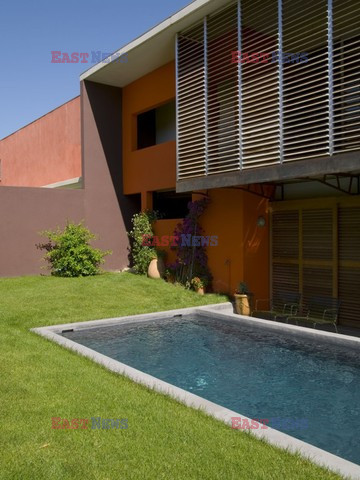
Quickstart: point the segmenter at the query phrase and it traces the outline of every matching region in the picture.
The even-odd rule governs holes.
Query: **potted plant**
[[[153,258],[150,262],[148,269],[148,276],[151,278],[156,279],[161,278],[164,276],[165,272],[165,266],[164,259],[167,253],[161,250],[155,250],[153,254]]]
[[[241,315],[245,315],[249,316],[251,314],[250,303],[250,297],[251,293],[246,283],[242,281],[242,282],[239,283],[238,287],[235,292],[234,296],[235,300],[235,305],[236,313]]]
[[[190,281],[191,285],[198,294],[203,295],[204,295],[205,291],[205,288],[207,284],[207,282],[205,278],[195,277]]]

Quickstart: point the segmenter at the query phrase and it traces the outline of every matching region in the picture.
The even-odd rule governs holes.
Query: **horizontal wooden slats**
[[[299,290],[299,265],[289,265],[283,264],[273,263],[272,270],[272,285],[273,297],[279,296],[283,293],[297,293]]]
[[[303,249],[303,259],[331,260],[333,257],[333,213],[332,209],[306,209],[302,211],[303,237],[302,245]]]
[[[283,0],[283,51],[288,52],[308,52],[308,61],[304,63],[285,63],[283,69],[283,114],[284,162],[324,155],[328,154],[329,144],[329,132],[328,105],[329,101],[328,88],[328,59],[327,36],[327,3],[322,0],[315,0],[309,4],[295,0]],[[314,115],[318,115],[318,121],[312,125],[312,129],[304,134],[303,127],[306,122],[313,119]]]
[[[207,32],[208,46],[208,133],[208,174],[214,174],[239,169],[240,148],[239,139],[240,134],[239,123],[239,114],[238,87],[239,81],[237,64],[231,62],[231,51],[238,51],[238,40],[237,27],[238,21],[237,4],[233,4],[208,18],[208,28]]]
[[[221,9],[209,15],[196,25],[178,34],[177,61],[178,135],[178,180],[272,165],[281,163],[307,160],[360,149],[360,2],[337,0],[330,2],[323,0],[234,0]],[[247,54],[267,53],[270,61],[238,64],[232,61],[232,53],[238,51]],[[280,51],[286,54],[297,57],[299,61],[272,61]]]
[[[359,303],[360,287],[360,205],[359,201],[334,200],[335,201],[323,201],[320,209],[305,202],[299,202],[297,206],[284,204],[272,213],[272,281],[273,293],[281,293],[281,291],[289,291],[291,281],[302,294],[304,304],[308,303],[310,298],[319,296],[336,297],[341,301],[339,316],[339,324],[360,327]],[[297,277],[293,278],[296,271]]]
[[[356,150],[360,150],[360,124],[358,120],[360,110],[360,2],[355,2],[347,3],[341,0],[333,0],[333,59],[334,91],[334,153]]]
[[[204,42],[204,24],[200,23],[178,35],[177,48],[177,57],[178,61],[177,70],[177,93],[178,143],[177,147],[178,151],[178,179],[182,179],[204,175],[206,171],[206,140],[205,136],[206,118],[205,62],[204,57],[205,53]]]
[[[303,269],[303,302],[305,305],[309,303],[310,298],[315,297],[333,297],[333,270],[331,267],[327,268],[321,267],[312,267],[304,266]]]
[[[340,314],[340,320],[342,324],[350,326],[359,327],[360,322],[359,313],[359,303],[360,281],[360,268],[348,267],[339,267],[339,298],[341,299]]]
[[[274,212],[272,219],[273,224],[272,229],[273,258],[289,259],[293,258],[297,259],[299,252],[299,213],[297,210],[291,211],[284,211]]]
[[[360,207],[343,207],[339,209],[339,257],[340,261],[349,261],[360,262]],[[360,298],[360,288],[358,293]]]

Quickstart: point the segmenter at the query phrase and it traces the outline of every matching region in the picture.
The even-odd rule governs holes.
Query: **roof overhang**
[[[174,60],[175,58],[175,40],[176,33],[189,27],[200,20],[205,16],[210,14],[228,4],[230,0],[195,0],[190,4],[165,20],[128,44],[118,50],[102,62],[95,65],[80,75],[80,80],[87,80],[112,86],[119,87],[123,87],[129,84],[156,69]],[[128,59],[126,63],[119,62],[119,57],[126,54]]]

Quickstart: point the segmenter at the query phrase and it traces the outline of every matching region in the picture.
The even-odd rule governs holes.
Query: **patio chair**
[[[290,293],[284,292],[276,295],[271,299],[260,299],[256,300],[255,309],[252,316],[265,319],[277,321],[275,320],[286,320],[289,316],[296,315],[299,309],[301,294],[297,293]],[[259,307],[261,304],[265,304],[269,305],[269,310],[260,310]]]
[[[336,298],[323,296],[321,297],[312,297],[307,304],[299,314],[291,315],[287,318],[287,321],[294,321],[297,325],[301,322],[308,323],[312,323],[314,329],[317,325],[332,324],[334,327],[337,334],[338,332],[337,325],[338,317],[341,301]]]

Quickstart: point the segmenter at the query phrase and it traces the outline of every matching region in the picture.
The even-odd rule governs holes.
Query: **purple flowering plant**
[[[181,244],[173,247],[177,252],[176,260],[174,263],[167,265],[168,270],[173,273],[177,282],[189,287],[193,278],[198,277],[208,284],[212,278],[208,265],[208,259],[205,246],[190,246]],[[188,203],[188,208],[189,212],[182,222],[177,225],[174,231],[174,236],[179,238],[183,235],[200,236],[204,234],[204,230],[199,223],[199,219],[204,212],[210,200],[206,197],[203,199]]]

